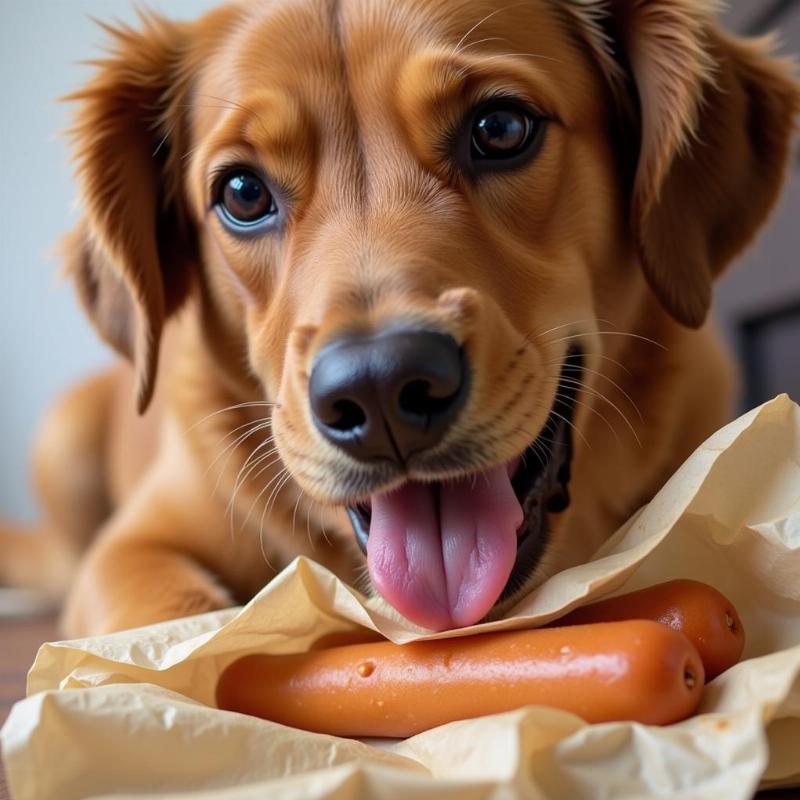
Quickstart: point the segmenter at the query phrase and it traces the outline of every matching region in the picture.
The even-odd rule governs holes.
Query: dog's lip
[[[559,390],[547,419],[535,440],[521,453],[506,463],[512,486],[524,512],[524,519],[517,531],[517,556],[509,578],[496,604],[505,601],[519,590],[535,568],[546,546],[548,535],[548,514],[562,512],[568,507],[570,500],[568,489],[572,450],[571,421],[582,370],[582,353],[573,348],[565,358],[562,367],[562,378],[569,377],[568,385],[559,380]],[[368,500],[347,507],[357,542],[366,555],[372,509]]]

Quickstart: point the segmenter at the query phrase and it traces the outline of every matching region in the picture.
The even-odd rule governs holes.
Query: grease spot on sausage
[[[367,678],[373,674],[375,667],[374,663],[370,661],[366,661],[368,662],[363,662],[357,666],[356,670],[359,676],[363,678]]]

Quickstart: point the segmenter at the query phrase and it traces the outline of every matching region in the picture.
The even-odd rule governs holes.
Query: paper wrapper
[[[471,632],[538,626],[589,600],[682,576],[712,583],[736,604],[748,637],[743,661],[707,685],[699,715],[668,728],[622,723],[589,726],[571,714],[538,707],[445,725],[406,740],[358,741],[309,733],[213,708],[215,684],[225,665],[250,652],[286,653],[306,650],[320,635],[364,626],[400,643],[425,635],[398,616],[393,617],[311,561],[298,558],[244,608],[212,613],[103,637],[43,645],[28,678],[28,698],[16,704],[1,734],[11,793],[16,800],[67,800],[91,797],[195,797],[204,799],[291,798],[306,800],[365,798],[492,800],[524,798],[748,798],[761,787],[800,785],[800,408],[783,395],[728,425],[703,444],[654,498],[611,538],[590,563],[558,574],[525,599],[508,619],[471,628]]]

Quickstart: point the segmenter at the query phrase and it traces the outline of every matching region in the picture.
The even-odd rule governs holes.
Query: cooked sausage
[[[713,587],[693,580],[673,580],[631,593],[604,600],[579,608],[554,622],[553,626],[577,625],[633,619],[648,619],[659,622],[681,632],[694,644],[702,659],[707,681],[712,679],[738,662],[745,644],[745,633],[740,619],[732,603]]]
[[[653,724],[668,724],[689,716],[699,704],[704,678],[702,663],[694,647],[682,634],[651,621],[634,620],[581,626],[495,633],[396,645],[390,642],[359,644],[290,655],[249,655],[233,663],[223,672],[217,687],[217,705],[223,709],[251,714],[296,728],[350,737],[406,737],[451,721],[507,711],[531,704],[550,706],[571,712],[590,722],[632,720]]]

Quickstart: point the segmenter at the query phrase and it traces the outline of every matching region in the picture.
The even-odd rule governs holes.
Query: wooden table
[[[55,618],[48,616],[20,619],[0,619],[0,726],[4,723],[14,703],[25,696],[26,675],[42,642],[59,639]],[[2,764],[0,764],[0,800],[9,800],[9,796]]]

